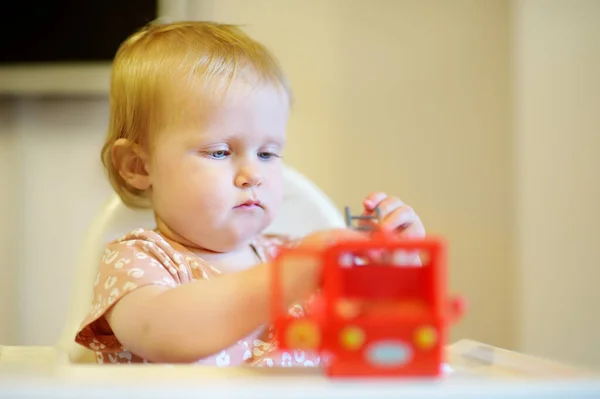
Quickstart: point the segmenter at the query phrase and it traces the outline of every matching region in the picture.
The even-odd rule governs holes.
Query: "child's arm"
[[[224,275],[214,279],[198,281],[173,288],[152,285],[139,288],[120,299],[106,314],[106,318],[113,332],[124,348],[152,362],[166,362],[170,363],[191,362],[210,355],[230,346],[269,320],[270,280],[269,265],[263,264],[235,274]],[[315,289],[320,268],[318,261],[301,260],[290,260],[283,263],[283,285],[287,304],[306,296]]]

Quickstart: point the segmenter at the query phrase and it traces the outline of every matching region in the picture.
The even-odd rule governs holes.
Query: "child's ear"
[[[147,157],[145,153],[135,144],[126,139],[119,139],[113,144],[112,153],[113,164],[124,181],[132,187],[139,190],[146,190],[150,188],[151,182],[148,172]]]

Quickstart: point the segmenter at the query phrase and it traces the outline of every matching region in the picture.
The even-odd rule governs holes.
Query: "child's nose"
[[[260,173],[257,168],[251,167],[244,167],[236,177],[235,181],[235,185],[240,188],[260,186],[262,183],[263,179]]]

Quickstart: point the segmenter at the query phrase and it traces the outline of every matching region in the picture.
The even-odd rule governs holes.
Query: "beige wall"
[[[600,0],[529,0],[515,3],[515,22],[517,89],[517,106],[516,131],[518,154],[517,162],[518,226],[521,293],[520,334],[522,347],[529,352],[587,364],[600,365],[600,233]]]
[[[600,303],[594,282],[600,282],[598,249],[599,143],[599,63],[598,2],[562,0],[539,1],[463,0],[444,1],[426,0],[176,0],[163,10],[175,16],[239,23],[274,50],[291,77],[297,100],[291,123],[287,161],[317,182],[340,207],[349,204],[356,208],[367,191],[382,189],[398,195],[417,208],[430,232],[447,236],[450,243],[451,290],[466,294],[472,304],[467,317],[452,333],[452,340],[463,337],[576,362],[600,365],[600,347],[594,342],[600,331],[592,312]],[[93,212],[111,192],[99,168],[97,153],[106,127],[107,105],[104,98],[72,97],[1,101],[0,106],[0,221],[0,244],[6,254],[0,262],[0,343],[47,344],[57,340],[64,319],[77,248]],[[594,223],[586,227],[585,217]]]
[[[3,256],[0,262],[0,344],[48,344],[56,340],[65,321],[68,296],[71,288],[73,271],[84,232],[93,214],[107,198],[110,192],[99,163],[98,148],[101,144],[106,126],[108,106],[106,98],[27,98],[0,101],[1,128],[0,141],[0,221],[0,240]]]

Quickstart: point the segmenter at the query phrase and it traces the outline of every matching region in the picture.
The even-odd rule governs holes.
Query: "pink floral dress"
[[[126,294],[140,287],[151,285],[158,285],[173,287],[203,279],[218,278],[220,272],[195,254],[180,244],[167,240],[155,231],[142,229],[137,229],[108,244],[105,249],[94,285],[94,294],[90,311],[82,323],[75,338],[76,342],[94,351],[98,363],[149,363],[146,359],[137,356],[122,346],[111,330],[104,317],[108,309]],[[198,359],[197,363],[205,365],[228,366],[250,365],[255,367],[294,366],[314,367],[319,365],[321,360],[318,355],[302,351],[284,352],[278,350],[269,325],[259,327],[251,334],[230,347],[206,358]],[[275,256],[277,249],[290,243],[290,239],[280,236],[263,236],[252,244],[262,262],[268,262]],[[300,316],[304,314],[303,306],[297,305],[289,309],[292,316]]]

